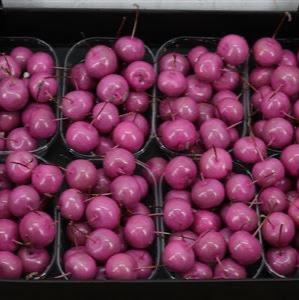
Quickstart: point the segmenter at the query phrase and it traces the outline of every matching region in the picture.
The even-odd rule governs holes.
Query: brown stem
[[[216,260],[219,265],[220,265],[223,270],[225,278],[227,277],[227,271],[224,267],[221,261],[217,255]]]
[[[38,84],[38,88],[37,97],[36,95],[37,100],[38,100],[41,93],[41,90],[44,84],[44,81],[42,81]]]
[[[272,36],[273,39],[276,38],[277,35],[284,23],[285,23],[286,19],[288,19],[288,22],[291,22],[292,20],[291,14],[288,12],[284,12],[284,13],[274,32]]]
[[[15,164],[20,165],[28,169],[30,169],[28,166],[22,163],[18,162],[10,162],[11,164]]]
[[[243,121],[239,121],[239,122],[233,124],[227,127],[227,129],[230,129],[235,127],[243,123]]]
[[[258,146],[257,145],[256,141],[254,136],[251,136],[252,141],[259,156],[262,162],[263,160],[264,162],[264,158]]]
[[[137,28],[140,11],[139,10],[140,8],[138,4],[137,4],[132,5],[136,8],[135,13],[135,19],[133,29],[132,31],[131,38],[134,38]]]
[[[280,246],[282,232],[283,228],[283,224],[280,224],[279,229],[278,246],[279,244]]]
[[[265,220],[266,222],[266,217],[260,224],[254,233],[253,236],[256,236],[257,234],[261,229],[264,224]]]
[[[161,213],[152,213],[147,215],[150,217],[158,216],[162,216],[165,214]]]
[[[275,140],[277,138],[274,137],[273,136],[267,144],[267,147],[271,146],[271,145]]]
[[[218,161],[218,157],[216,148],[213,144],[213,149],[215,157],[216,163]]]
[[[127,19],[125,16],[123,16],[119,27],[116,33],[116,38],[118,38],[121,34],[122,31]]]
[[[94,123],[103,111],[108,102],[105,102],[104,104],[97,115],[96,116],[91,122],[90,124],[93,125]]]
[[[69,276],[72,274],[69,272],[67,273],[63,273],[60,275],[53,277],[54,279],[58,279],[63,278],[68,279],[68,275]]]

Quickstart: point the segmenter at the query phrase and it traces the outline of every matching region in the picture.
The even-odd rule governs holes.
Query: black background
[[[299,281],[295,279],[282,280],[274,279],[259,279],[255,280],[235,281],[208,281],[204,282],[180,281],[110,282],[38,281],[4,281],[0,282],[0,298],[5,299],[83,299],[90,300],[97,299],[101,300],[112,299],[153,299],[158,298],[169,299],[198,299],[202,300],[219,299],[252,299],[256,297],[274,300],[279,299],[297,299],[299,294]],[[128,21],[123,33],[130,33],[134,17],[132,12],[126,11],[80,10],[9,10],[1,9],[0,14],[0,34],[4,36],[32,36],[40,38],[51,44],[58,53],[61,65],[63,65],[63,58],[68,48],[83,37],[100,36],[114,36],[120,23],[122,16],[128,16]],[[138,28],[138,36],[144,40],[146,44],[155,49],[170,38],[183,35],[208,36],[221,36],[228,33],[238,33],[245,36],[251,42],[260,37],[272,35],[282,15],[281,13],[261,12],[248,13],[244,12],[212,12],[158,11],[142,11]],[[278,37],[299,37],[299,15],[294,13],[292,22],[285,24],[280,32]],[[46,157],[49,161],[64,160],[66,153],[59,138],[51,148]]]

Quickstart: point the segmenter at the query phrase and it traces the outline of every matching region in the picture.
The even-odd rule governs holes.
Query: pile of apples
[[[56,78],[56,66],[53,58],[48,52],[34,52],[26,47],[21,46],[13,48],[9,54],[2,53],[0,57],[0,151],[14,151],[18,150],[29,151],[33,151],[46,144],[55,134],[58,126],[54,111],[52,107],[51,102],[56,99],[58,88],[58,82]]]
[[[200,153],[213,146],[229,149],[239,137],[240,131],[236,128],[242,128],[245,110],[242,101],[242,94],[237,95],[236,91],[240,92],[244,75],[242,67],[249,55],[249,47],[246,40],[241,36],[231,34],[220,39],[214,52],[201,45],[191,48],[186,55],[179,53],[180,49],[175,52],[170,52],[162,56],[158,62],[159,73],[157,80],[157,87],[161,94],[159,102],[159,117],[162,121],[157,130],[158,137],[164,146],[171,151],[189,153]]]
[[[94,46],[87,51],[83,62],[72,66],[69,75],[74,90],[66,93],[62,99],[61,106],[62,116],[68,120],[64,124],[64,133],[67,146],[79,153],[102,156],[110,149],[116,146],[126,149],[134,154],[144,147],[151,132],[151,125],[149,115],[152,100],[151,91],[156,79],[156,75],[153,65],[153,58],[148,59],[150,55],[142,40],[133,36],[124,36],[115,40],[112,48],[102,44]]]

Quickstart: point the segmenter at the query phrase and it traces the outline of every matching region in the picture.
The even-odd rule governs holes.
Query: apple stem
[[[73,229],[81,233],[86,236],[89,235],[85,232],[81,230],[83,229],[77,228],[79,227],[75,224],[73,223],[75,222],[71,221],[70,220],[69,225],[73,227]]]
[[[289,118],[293,120],[298,121],[296,120],[298,119],[293,116],[285,112],[283,112],[284,115]]]
[[[103,106],[101,108],[99,112],[96,116],[91,122],[90,125],[93,125],[94,123],[103,111],[108,102],[105,102]]]
[[[273,39],[276,38],[277,35],[281,28],[284,23],[285,23],[285,22],[287,18],[289,23],[290,22],[292,21],[292,17],[290,13],[288,12],[284,12],[284,13],[274,32],[272,36]]]
[[[67,120],[70,118],[67,117],[63,117],[59,118],[54,118],[53,121]]]
[[[38,101],[41,91],[41,90],[44,84],[44,80],[42,81],[38,84],[38,89],[36,97]]]
[[[40,279],[42,277],[40,276],[36,276],[40,274],[37,272],[33,272],[29,274],[28,274],[25,276],[26,280],[36,279]]]
[[[246,79],[242,76],[240,76],[242,81],[249,87],[254,91],[257,92],[259,91]]]
[[[239,122],[233,124],[227,127],[227,129],[230,129],[235,127],[243,123],[243,121],[239,121]]]
[[[147,215],[150,217],[161,216],[165,215],[162,213],[152,213]]]
[[[48,198],[53,198],[53,195],[48,193],[46,193],[42,194]]]
[[[123,16],[119,27],[116,33],[116,38],[119,38],[120,34],[121,36],[122,31],[127,19],[127,17]]]
[[[82,201],[85,202],[83,203],[88,202],[98,196],[93,196],[86,199]]]
[[[18,245],[25,246],[25,243],[18,241],[13,239],[12,241],[16,244]]]
[[[267,147],[271,146],[271,145],[275,140],[277,138],[274,137],[273,136],[267,144]]]
[[[218,162],[218,158],[217,151],[216,147],[213,145],[213,149],[215,157],[216,162]]]
[[[45,91],[46,95],[49,97],[49,101],[52,101],[57,99],[48,91]]]
[[[283,228],[283,224],[280,224],[279,228],[279,232],[278,245],[280,245],[282,232]]]
[[[8,75],[11,76],[12,76],[12,74],[11,67],[9,63],[6,55],[4,53],[4,56],[2,52],[2,56],[3,55],[6,62]]]
[[[227,271],[224,267],[224,266],[218,256],[216,258],[217,263],[220,265],[223,270],[225,278],[227,277]]]
[[[251,135],[251,138],[255,148],[262,162],[263,160],[264,162],[264,158],[258,146],[257,145],[254,135]]]
[[[202,172],[200,172],[200,178],[203,182],[205,180],[204,176]]]
[[[79,85],[78,87],[77,79],[76,79],[71,76],[67,76],[67,78],[72,79],[74,81],[75,89],[78,90],[79,90]]]
[[[126,112],[128,113],[124,113],[120,115],[120,117],[124,117],[132,114],[135,112]]]
[[[139,10],[139,5],[137,4],[132,5],[136,8],[135,13],[135,19],[133,28],[131,36],[132,40],[134,38],[137,28],[140,11]]]
[[[258,201],[259,194],[257,194],[257,196],[256,194],[254,198],[250,203],[249,207],[250,209],[253,205],[258,204],[257,199]]]
[[[154,231],[155,234],[160,235],[171,235],[172,233],[160,231]]]
[[[173,60],[174,58],[173,63],[175,67],[177,61],[177,57],[176,54],[173,54]]]
[[[154,269],[159,267],[163,267],[165,266],[161,264],[159,265],[152,265],[146,266],[135,268],[135,270],[150,269]]]
[[[67,67],[55,66],[51,67],[54,69],[64,70],[68,70],[71,68]],[[55,76],[52,76],[48,78],[52,78]]]
[[[135,123],[137,115],[137,113],[135,112],[133,112],[134,116],[132,121],[135,125]]]
[[[53,277],[54,279],[58,279],[63,278],[68,279],[68,275],[69,276],[72,274],[69,272],[67,273],[63,273],[60,275]]]
[[[24,167],[28,169],[30,169],[28,166],[22,163],[18,162],[9,162],[12,164],[16,164]]]
[[[257,234],[261,229],[264,224],[264,223],[266,219],[266,217],[259,225],[255,232],[254,232],[253,236],[256,236]]]
[[[283,86],[283,84],[280,84],[277,89],[271,92],[268,96],[267,96],[263,98],[267,98],[266,101],[269,101],[272,97],[278,93]]]

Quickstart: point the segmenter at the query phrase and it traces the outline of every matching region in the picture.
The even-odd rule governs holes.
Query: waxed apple
[[[206,82],[201,81],[194,75],[190,75],[186,77],[187,82],[187,86],[185,91],[185,95],[194,99],[197,103],[201,103],[209,101],[212,95],[213,90],[211,84]]]
[[[89,237],[87,240],[85,245],[87,253],[93,257],[96,261],[103,262],[107,261],[108,258],[117,253],[120,251],[120,240],[117,234],[114,232],[108,229],[102,228],[100,228],[90,233]]]
[[[242,137],[234,144],[233,148],[233,152],[236,158],[240,160],[241,162],[246,163],[255,163],[261,160],[267,156],[266,146],[262,139],[252,136],[248,136],[246,137]]]
[[[75,89],[78,90],[89,91],[95,88],[97,82],[95,78],[91,77],[88,73],[84,63],[80,63],[75,65],[71,68],[69,78],[70,76],[70,81]]]
[[[168,121],[159,126],[158,133],[161,140],[166,147],[172,150],[177,151],[181,151],[188,150],[196,143],[198,136],[195,126],[190,121],[179,118],[172,121]]]
[[[226,194],[229,200],[233,202],[239,202],[248,203],[254,198],[256,190],[254,184],[252,180],[248,175],[242,174],[235,174],[231,176],[230,176],[228,180],[226,181],[225,188]]]
[[[109,74],[110,74],[114,73],[117,69],[118,65],[118,62],[117,57],[115,53],[111,48],[104,45],[98,45],[93,47],[87,52],[87,53],[85,57],[85,61],[84,63],[87,73],[92,77],[99,79]]]
[[[225,62],[231,65],[238,65],[242,64],[247,60],[249,53],[249,47],[247,42],[244,37],[234,34],[230,34],[221,38],[217,46],[217,53],[223,58]]]
[[[193,185],[191,195],[193,203],[199,208],[202,209],[209,209],[215,207],[216,207],[222,203],[225,197],[225,191],[223,186],[221,182],[215,179],[206,179],[202,180],[199,180]]]
[[[166,181],[172,188],[177,189],[184,189],[188,187],[193,183],[195,179],[197,174],[197,170],[196,165],[192,159],[184,156],[178,156],[170,161],[167,165],[165,169],[165,173],[164,177]]]
[[[207,52],[200,56],[197,62],[195,63],[194,67],[194,71],[196,75],[200,80],[208,82],[212,82],[220,78],[221,74],[221,71],[223,67],[223,62],[220,57],[220,56],[215,53],[209,52]]]
[[[199,161],[199,168],[205,178],[208,178],[221,179],[225,177],[229,174],[232,169],[232,159],[230,155],[226,150],[219,148],[212,148],[203,153]]]
[[[274,185],[277,181],[281,180],[285,175],[285,170],[284,166],[278,159],[274,158],[268,158],[268,159],[258,162],[253,166],[252,171],[253,178],[255,179],[258,185],[264,188],[267,187]]]
[[[236,232],[230,237],[228,245],[229,250],[232,257],[234,259],[239,263],[246,266],[256,263],[260,259],[262,255],[262,248],[260,243],[257,238],[252,235],[246,231],[242,230]]]
[[[256,41],[253,46],[253,55],[256,62],[260,65],[265,67],[269,67],[275,65],[279,63],[282,57],[282,48],[280,44],[276,39],[268,37],[264,37]]]
[[[174,97],[182,95],[185,91],[187,87],[187,80],[185,76],[180,72],[176,71],[163,71],[158,75],[157,82],[158,88],[161,92],[167,96],[172,97]]]
[[[103,167],[106,174],[108,177],[113,178],[117,177],[120,175],[131,175],[134,173],[136,166],[136,162],[135,158],[133,154],[127,150],[122,148],[116,148],[109,151],[108,151],[103,160]]]
[[[86,153],[92,151],[97,145],[99,141],[99,136],[98,132],[94,126],[84,121],[76,121],[69,126],[66,131],[66,141],[69,147],[75,150],[76,151]]]
[[[188,59],[183,55],[179,53],[175,52],[165,54],[159,61],[159,66],[160,72],[165,71],[175,71],[182,72],[185,76],[188,72],[190,67]]]
[[[173,198],[173,199],[168,200],[166,204],[164,206],[163,211],[164,221],[167,227],[172,231],[183,231],[187,229],[192,225],[193,221],[193,215],[192,208],[190,204],[190,203],[183,201],[182,200]]]
[[[114,229],[119,225],[120,221],[121,212],[119,207],[116,202],[112,199],[108,197],[104,196],[97,196],[90,201],[87,206],[85,213],[88,224],[95,229],[100,228]]]
[[[212,231],[219,231],[221,227],[221,220],[219,216],[215,213],[207,210],[198,210],[198,211],[194,213],[194,220],[193,225],[192,227],[194,232],[199,235]]]
[[[220,260],[225,256],[226,250],[226,243],[222,235],[218,232],[207,232],[198,238],[195,243],[193,247],[195,254],[199,260],[205,263],[215,263],[218,261],[216,260]]]
[[[186,272],[191,269],[195,262],[195,256],[193,250],[186,244],[182,241],[173,241],[171,242],[170,242],[166,245],[162,255],[162,260],[164,265],[172,271],[177,272]]]
[[[271,246],[276,247],[283,247],[288,246],[290,242],[291,242],[295,235],[295,226],[293,221],[287,214],[280,212],[274,212],[268,215],[262,227],[262,233],[263,237]]]
[[[282,212],[286,210],[288,206],[288,204],[286,196],[281,190],[275,187],[270,187],[263,189],[259,195],[258,200],[260,203],[260,207],[262,212],[266,214],[268,214],[276,211],[280,211]]]
[[[225,222],[229,229],[233,231],[243,230],[245,231],[252,232],[257,228],[258,224],[258,217],[256,211],[255,211],[244,203],[239,202],[241,203],[236,202],[238,203],[234,203],[229,207],[225,216]]]

